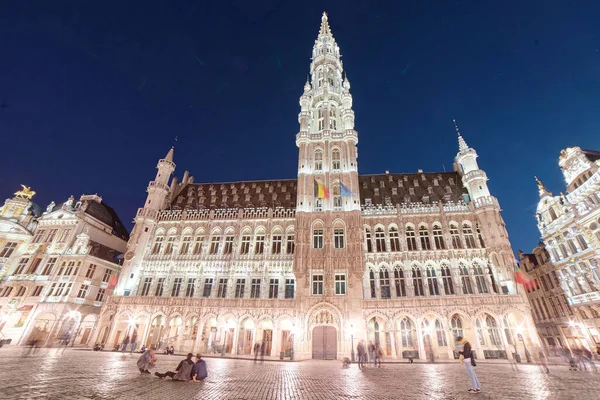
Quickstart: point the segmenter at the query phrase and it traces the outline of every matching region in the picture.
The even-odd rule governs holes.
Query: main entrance
[[[313,329],[312,340],[312,358],[315,359],[336,360],[337,356],[337,332],[336,328],[329,326],[318,326]]]

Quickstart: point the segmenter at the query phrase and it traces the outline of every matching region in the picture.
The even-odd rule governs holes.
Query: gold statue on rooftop
[[[36,193],[35,191],[31,190],[31,187],[28,187],[22,184],[21,183],[22,190],[19,190],[13,194],[17,197],[31,199]]]

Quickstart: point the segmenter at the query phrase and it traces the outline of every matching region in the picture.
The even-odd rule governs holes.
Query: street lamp
[[[351,323],[349,331],[351,338],[351,362],[354,363],[355,361],[355,353],[353,344],[354,330],[353,326]]]
[[[522,326],[518,326],[517,329],[517,337],[519,341],[521,341],[524,348],[527,363],[531,363],[532,361],[530,354],[527,348],[522,334],[523,330]]]

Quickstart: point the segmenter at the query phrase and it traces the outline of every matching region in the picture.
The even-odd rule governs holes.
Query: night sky
[[[97,193],[116,209],[129,229],[137,208],[143,205],[147,183],[154,178],[156,161],[164,156],[178,135],[175,154],[179,178],[187,168],[198,183],[296,177],[297,157],[298,103],[309,68],[311,51],[318,32],[322,10],[327,10],[352,88],[359,141],[359,173],[435,171],[451,170],[458,143],[452,122],[455,117],[468,144],[479,152],[479,166],[488,173],[490,191],[499,198],[514,248],[530,251],[540,239],[534,216],[538,195],[533,176],[537,174],[554,194],[564,190],[564,181],[557,163],[560,149],[573,145],[600,150],[600,1],[568,1],[350,1],[302,2],[277,0],[169,1],[140,1],[97,2],[5,1],[0,8],[0,199],[11,197],[23,182],[38,192],[34,200],[44,207],[51,201],[60,202],[72,194]]]

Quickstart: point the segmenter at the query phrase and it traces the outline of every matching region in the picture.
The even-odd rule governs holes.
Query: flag
[[[525,284],[529,284],[533,282],[534,280],[524,271],[520,269],[518,264],[515,264],[515,272],[516,282],[518,283]]]
[[[340,183],[340,193],[342,197],[350,197],[354,194],[341,182]]]
[[[117,284],[119,271],[115,271],[115,273],[112,277],[109,283],[108,287],[109,289],[112,288],[116,287]]]
[[[329,193],[326,187],[321,183],[315,180],[314,183],[314,189],[315,197],[322,199],[325,198],[329,198]]]

